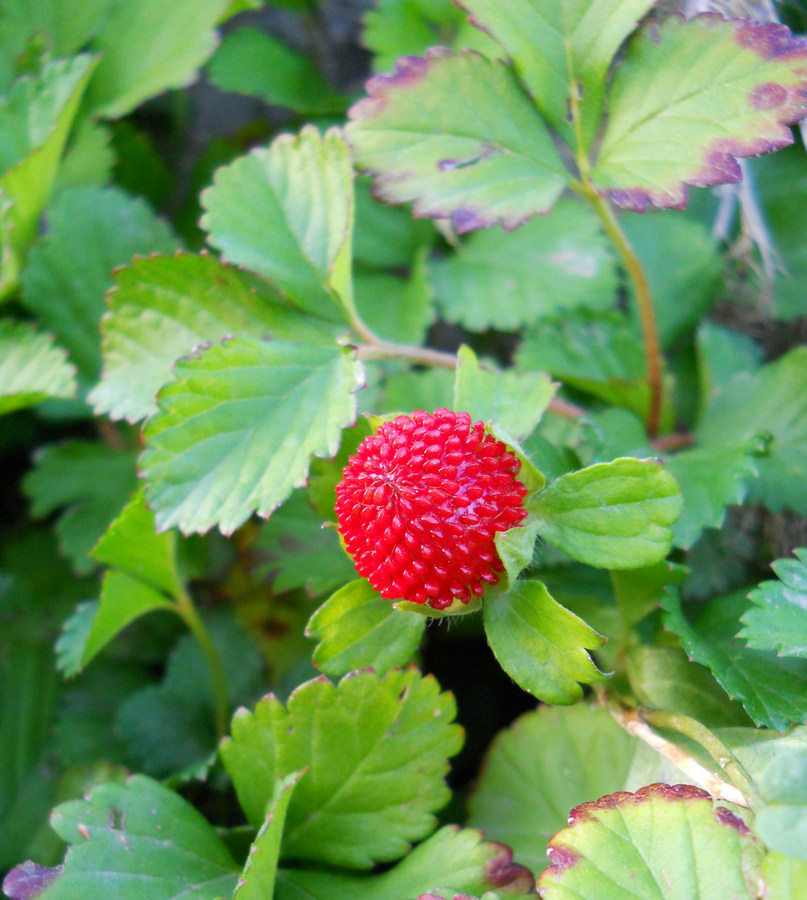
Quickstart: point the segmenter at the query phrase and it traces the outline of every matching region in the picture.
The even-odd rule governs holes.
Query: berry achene
[[[425,604],[439,610],[482,594],[485,584],[495,584],[503,567],[494,543],[495,534],[519,524],[527,514],[522,504],[527,489],[516,477],[521,464],[503,443],[486,432],[483,422],[472,424],[470,414],[438,409],[432,415],[421,410],[383,424],[375,435],[364,440],[343,471],[343,481],[336,487],[338,527],[358,571],[385,598]]]

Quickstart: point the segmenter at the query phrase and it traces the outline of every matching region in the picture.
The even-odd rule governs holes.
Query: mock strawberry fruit
[[[384,598],[425,604],[439,610],[482,594],[485,584],[495,584],[503,567],[494,543],[495,534],[519,524],[527,514],[522,504],[527,489],[516,477],[521,464],[505,445],[486,432],[483,422],[472,424],[470,414],[438,409],[432,415],[420,410],[383,424],[375,435],[364,440],[343,471],[343,480],[336,488],[338,526],[357,569]]]

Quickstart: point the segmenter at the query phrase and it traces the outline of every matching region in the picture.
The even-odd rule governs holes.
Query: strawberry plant
[[[807,13],[801,4],[738,0],[378,0],[354,14],[334,0],[0,0],[0,399],[4,510],[0,568],[0,863],[9,900],[497,900],[511,897],[784,900],[807,897],[807,316],[807,157],[798,125],[807,115]]]

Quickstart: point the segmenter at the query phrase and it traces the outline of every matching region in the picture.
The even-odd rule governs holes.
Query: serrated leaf
[[[68,360],[67,353],[55,344],[51,335],[36,331],[30,324],[4,319],[0,321],[0,414],[34,405],[49,397],[70,398],[76,396],[77,386],[74,368]]]
[[[417,650],[425,628],[426,619],[416,614],[396,610],[391,602],[381,597],[364,578],[352,582],[339,589],[313,614],[306,628],[306,635],[319,642],[312,657],[314,665],[330,676],[339,677],[353,670],[371,668],[381,676],[394,667],[406,664]]]
[[[782,732],[790,722],[802,722],[807,714],[807,664],[804,660],[779,658],[773,653],[749,649],[736,635],[740,618],[749,609],[745,590],[715,598],[699,608],[696,615],[685,615],[679,599],[671,592],[664,598],[665,626],[678,635],[689,657],[711,669],[713,675],[730,696],[739,700],[756,723]]]
[[[181,897],[190,900],[214,900],[231,892],[236,885],[238,869],[230,854],[212,826],[185,800],[157,782],[142,775],[134,775],[123,784],[106,784],[91,791],[84,799],[65,803],[55,809],[51,818],[52,828],[70,845],[61,873],[42,896],[40,900],[72,900],[79,895],[85,900],[108,900],[112,891],[118,900],[167,900]]]
[[[286,710],[272,694],[260,701],[252,713],[242,708],[233,719],[232,736],[222,743],[220,753],[249,820],[260,823],[275,780],[307,765],[309,771],[296,790],[290,804],[283,847],[283,856],[353,868],[370,868],[376,861],[391,861],[407,853],[411,842],[426,836],[434,826],[433,814],[450,796],[442,779],[447,770],[447,758],[457,752],[461,744],[461,730],[450,722],[456,712],[452,696],[440,693],[436,681],[412,669],[391,671],[383,679],[370,672],[355,673],[334,686],[323,677],[300,686],[290,696]]]
[[[99,325],[105,306],[104,295],[113,282],[112,269],[130,262],[133,255],[160,252],[170,253],[179,246],[169,226],[157,217],[145,203],[114,187],[81,186],[67,190],[57,198],[47,212],[47,233],[32,250],[22,278],[23,301],[43,325],[56,333],[61,343],[69,352],[85,381],[95,381],[101,365]]]
[[[112,171],[116,162],[115,151],[111,145],[112,133],[106,125],[87,117],[79,119],[74,125],[60,164],[54,188],[54,196],[69,188],[84,185],[107,185],[112,179]]]
[[[588,799],[624,788],[636,750],[637,741],[621,728],[603,708],[580,705],[570,708],[543,707],[522,716],[508,729],[495,738],[482,769],[480,778],[469,800],[469,825],[480,828],[491,838],[502,841],[512,848],[516,858],[537,873],[546,865],[546,846],[553,834],[566,825],[569,810]]]
[[[458,248],[456,253],[431,263],[431,272],[440,308],[448,321],[457,322],[472,330],[498,329],[515,330],[524,325],[532,325],[543,317],[581,306],[598,309],[608,309],[614,306],[617,282],[614,262],[596,217],[586,206],[575,200],[560,200],[545,218],[536,218],[512,233],[490,228],[474,234]]]
[[[71,126],[95,62],[87,55],[46,63],[38,77],[24,76],[16,81],[9,94],[0,101],[0,129],[5,137],[0,153],[0,194],[2,205],[2,272],[0,276],[0,299],[17,288],[23,255],[36,236],[39,217],[49,198],[56,179],[59,161]]]
[[[330,115],[343,113],[348,100],[332,89],[312,60],[273,36],[255,28],[242,27],[226,35],[209,63],[208,72],[211,83],[220,90],[260,97],[264,102],[284,107],[305,115]]]
[[[369,96],[351,109],[347,134],[354,148],[357,163],[375,176],[376,193],[390,203],[415,202],[414,215],[435,218],[449,218],[459,234],[498,223],[510,229],[553,207],[569,178],[544,124],[509,68],[473,52],[456,53],[437,47],[424,56],[401,59],[393,74],[377,76],[366,85]]]
[[[34,466],[23,480],[23,491],[31,501],[31,513],[34,518],[44,518],[61,509],[56,527],[60,551],[71,560],[76,572],[86,575],[96,567],[88,554],[130,497],[137,484],[134,453],[116,451],[103,444],[84,441],[72,441],[40,448],[37,452]]]
[[[203,344],[234,335],[250,335],[257,338],[269,337],[315,343],[332,343],[328,330],[285,303],[275,290],[262,280],[224,265],[211,256],[182,255],[138,260],[115,274],[116,287],[108,295],[109,311],[102,322],[104,368],[100,382],[88,396],[97,411],[133,422],[156,413],[156,394],[171,379],[171,369],[176,360]]]
[[[381,874],[361,876],[333,871],[327,872],[312,870],[280,870],[277,895],[280,900],[387,900],[413,899],[426,892],[450,890],[452,896],[459,892],[488,897],[502,895],[512,899],[534,897],[534,880],[529,870],[513,861],[512,851],[504,845],[484,840],[480,831],[447,825],[418,846],[393,868]]]
[[[250,852],[238,881],[232,900],[273,900],[275,879],[288,806],[294,789],[304,773],[298,772],[290,775],[276,783],[274,794],[267,810],[266,818],[251,847]]]
[[[490,592],[483,604],[485,632],[492,651],[507,674],[522,688],[545,702],[570,706],[582,697],[582,689],[579,683],[601,682],[606,677],[593,662],[587,650],[594,650],[605,644],[605,639],[574,614],[555,601],[540,581],[518,581],[507,591]]]
[[[95,114],[108,118],[120,118],[148,98],[172,88],[184,87],[195,79],[196,73],[216,47],[215,26],[232,0],[175,0],[167,8],[161,0],[136,0],[136,2],[113,3],[92,46],[101,54],[101,61],[89,92],[88,99]]]
[[[775,852],[769,852],[763,861],[761,871],[761,876],[765,891],[766,900],[791,900],[807,893],[807,862]]]
[[[760,155],[793,143],[787,125],[807,115],[804,68],[807,57],[807,41],[792,36],[783,25],[762,25],[744,19],[726,20],[715,14],[696,16],[688,21],[674,16],[645,28],[628,46],[626,57],[614,76],[609,99],[609,121],[591,177],[596,186],[624,208],[642,211],[649,205],[680,208],[687,203],[687,185],[706,186],[742,180],[736,157]]]
[[[527,500],[525,506],[539,521],[539,532],[547,541],[579,561],[602,568],[629,569],[652,565],[663,559],[670,549],[672,538],[670,527],[679,516],[682,506],[680,489],[674,479],[657,461],[622,458],[609,463],[601,463],[563,476]]]
[[[468,411],[473,421],[491,422],[504,435],[519,440],[529,435],[537,425],[557,391],[558,385],[544,372],[524,372],[502,371],[492,368],[482,369],[474,352],[463,344],[458,351],[458,362],[455,375],[454,409]]]
[[[780,656],[795,657],[807,657],[807,558],[807,549],[795,549],[796,559],[780,559],[773,563],[772,567],[779,581],[764,581],[748,595],[753,605],[742,617],[743,627],[738,636],[745,639],[749,648],[760,650],[775,650]]]
[[[752,900],[757,894],[750,878],[746,882],[746,869],[757,868],[761,850],[741,818],[723,807],[715,807],[710,795],[692,786],[653,784],[632,794],[620,793],[578,806],[570,815],[570,825],[552,838],[548,854],[552,865],[541,874],[538,887],[542,897],[551,900],[573,897],[583,900],[623,900],[628,889],[631,896],[648,899],[662,897],[672,900],[727,900]]]
[[[761,436],[765,442],[765,452],[755,460],[760,478],[749,486],[749,499],[759,501],[775,512],[787,507],[800,514],[807,514],[807,397],[807,347],[797,347],[756,372],[742,373],[733,378],[718,395],[714,396],[702,416],[698,433],[701,442],[706,448],[736,446]]]
[[[299,135],[282,135],[267,148],[260,148],[217,170],[213,186],[202,194],[201,201],[206,212],[200,224],[208,233],[209,243],[221,251],[226,260],[267,276],[297,307],[308,313],[334,322],[352,315],[352,291],[350,279],[351,239],[353,220],[353,176],[349,150],[339,130],[333,128],[323,136],[312,126],[306,126]]]
[[[673,545],[687,550],[693,545],[704,528],[720,528],[725,520],[727,506],[741,504],[746,496],[749,486],[757,475],[757,465],[753,455],[755,448],[753,442],[738,446],[703,449],[699,448],[687,449],[666,459],[666,468],[679,484],[683,498],[683,509],[680,517],[673,527]]]
[[[628,0],[615,4],[608,0],[531,0],[457,0],[470,13],[472,23],[487,32],[506,49],[520,77],[541,111],[553,127],[571,143],[573,134],[569,124],[569,104],[574,94],[579,105],[584,145],[588,145],[596,132],[601,116],[605,83],[610,64],[621,44],[652,5],[652,0]]]
[[[522,572],[532,564],[540,523],[534,516],[528,516],[519,526],[497,533],[494,537],[495,546],[505,571],[506,581],[508,588],[514,584]]]
[[[159,530],[178,525],[183,532],[204,532],[216,525],[229,534],[255,511],[266,517],[297,487],[304,483],[312,455],[331,456],[337,452],[341,429],[355,421],[356,405],[354,394],[362,370],[349,350],[264,342],[249,338],[236,338],[175,364],[175,381],[163,388],[158,397],[159,412],[147,423],[144,432],[147,447],[140,464],[147,483],[146,500],[155,513]]]

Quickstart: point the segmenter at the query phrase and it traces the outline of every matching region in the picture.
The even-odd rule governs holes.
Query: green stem
[[[226,677],[221,657],[189,594],[182,589],[176,596],[178,612],[199,644],[204,655],[211,676],[214,707],[214,716],[217,736],[219,740],[226,735],[228,727],[229,709],[229,694]]]
[[[673,730],[693,740],[705,749],[720,767],[730,781],[747,798],[749,807],[753,810],[758,809],[763,803],[751,779],[731,752],[714,733],[696,720],[683,714],[652,710],[642,710],[642,718],[653,727]]]

